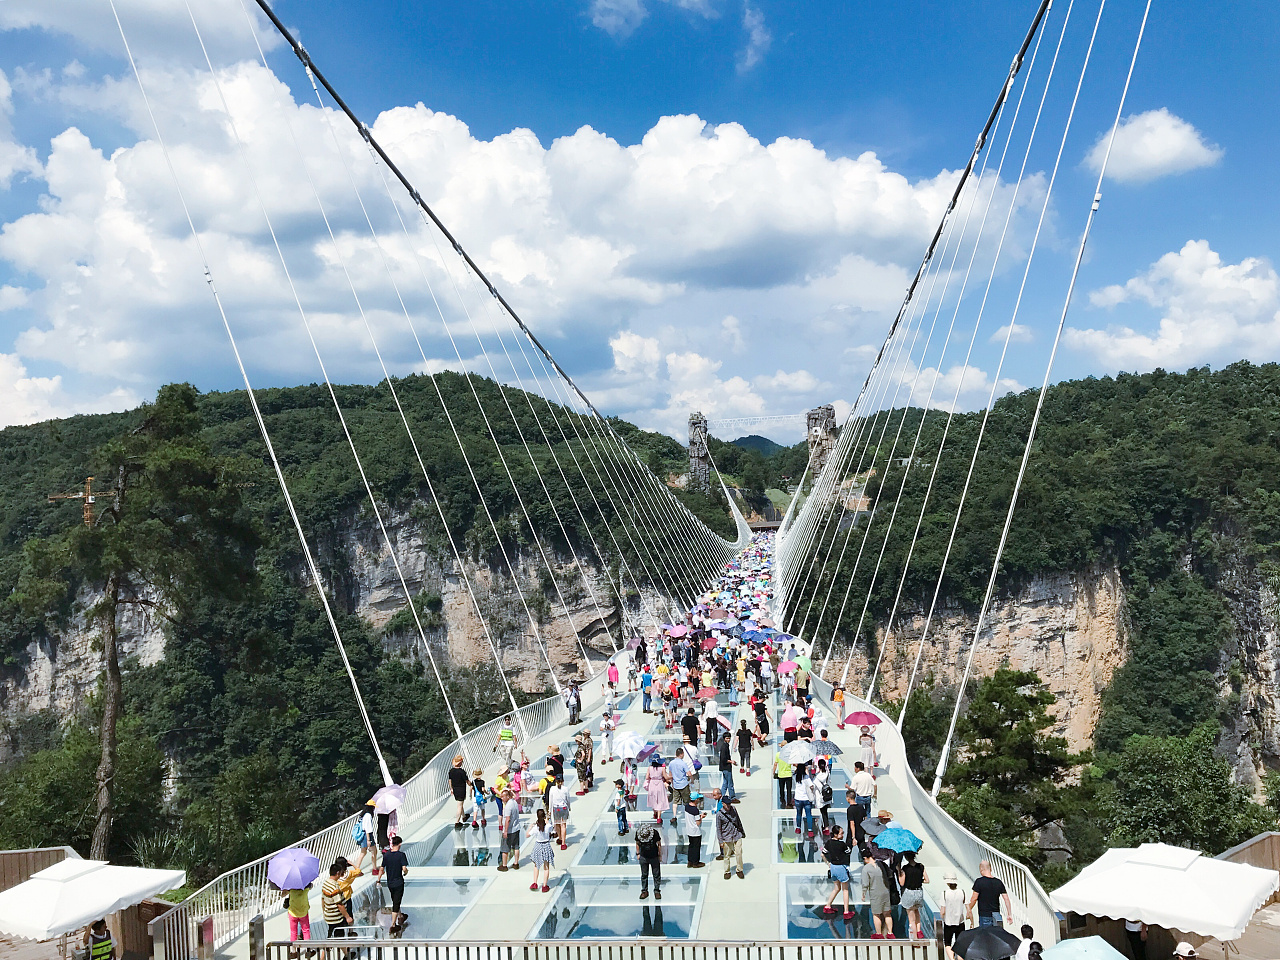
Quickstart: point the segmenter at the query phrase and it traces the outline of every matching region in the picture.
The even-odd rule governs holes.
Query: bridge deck
[[[683,861],[664,864],[664,901],[639,901],[639,873],[633,857],[611,865],[599,863],[603,837],[617,843],[615,815],[608,808],[613,779],[620,775],[620,763],[598,756],[595,790],[573,800],[567,851],[557,850],[550,894],[528,890],[533,872],[525,854],[520,871],[498,872],[496,813],[490,805],[487,829],[452,828],[454,803],[442,803],[405,833],[406,847],[412,865],[405,904],[440,902],[434,881],[445,880],[453,889],[467,888],[466,904],[449,910],[437,906],[438,919],[411,923],[404,937],[467,941],[538,939],[551,905],[570,924],[551,923],[559,937],[575,922],[592,929],[592,937],[662,935],[726,941],[772,941],[791,938],[839,939],[851,936],[843,923],[825,923],[817,912],[830,889],[824,864],[812,845],[796,844],[788,823],[783,852],[777,824],[793,812],[777,808],[776,788],[770,774],[773,746],[754,750],[750,777],[735,772],[735,786],[743,798],[739,808],[747,835],[744,845],[746,879],[723,879],[709,818],[705,824],[704,869],[692,870]],[[932,833],[914,813],[904,777],[908,777],[901,739],[887,722],[880,737],[879,805],[889,809],[902,824],[927,839]],[[954,868],[965,881],[972,878],[928,841],[920,854],[929,871],[928,894],[937,902],[943,874]],[[620,728],[651,736],[658,717],[644,714],[637,695],[624,711]],[[830,737],[843,751],[847,764],[836,763],[849,772],[857,755],[856,730],[830,728]],[[550,743],[567,742],[580,726],[563,726],[540,738],[527,752],[535,764]],[[367,876],[355,888],[356,904],[387,903],[385,888],[377,890]],[[287,919],[279,914],[267,920],[267,940],[288,938]],[[246,937],[223,946],[219,957],[247,957]],[[721,780],[712,763],[706,763],[700,775],[704,794]],[[575,892],[601,886],[591,897],[596,908],[589,916],[579,917],[584,897]],[[833,814],[844,825],[843,783],[837,777]],[[318,892],[312,899],[312,925],[316,937],[323,931]],[[670,845],[680,849],[681,835],[668,821],[665,831]],[[835,715],[829,702],[815,695],[828,719]],[[790,924],[783,902],[788,899],[788,877],[792,888]],[[500,765],[488,763],[485,775],[490,783]],[[649,814],[642,810],[630,814],[632,826]],[[415,900],[414,889],[419,885],[433,889]],[[848,709],[868,708],[860,700]],[[795,889],[806,878],[814,882]]]

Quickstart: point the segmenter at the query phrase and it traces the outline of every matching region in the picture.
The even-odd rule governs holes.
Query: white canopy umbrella
[[[1049,896],[1054,907],[1060,911],[1133,921],[1226,941],[1240,937],[1254,914],[1280,887],[1280,872],[1206,857],[1195,851],[1164,844],[1144,844],[1137,848],[1112,848],[1078,875]]]
[[[0,932],[33,940],[47,940],[78,930],[107,915],[134,905],[151,896],[182,886],[186,880],[185,871],[152,869],[112,865],[103,861],[67,859],[34,874],[26,881],[0,893]]]

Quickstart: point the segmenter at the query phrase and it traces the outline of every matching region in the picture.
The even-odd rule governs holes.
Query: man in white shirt
[[[849,788],[855,795],[855,804],[863,808],[864,812],[863,818],[869,817],[877,794],[877,786],[874,776],[865,769],[865,765],[859,761],[854,763],[855,774],[850,779]]]
[[[1033,942],[1034,931],[1031,925],[1027,924],[1023,924],[1020,929],[1021,941],[1013,960],[1029,960],[1030,947]]]

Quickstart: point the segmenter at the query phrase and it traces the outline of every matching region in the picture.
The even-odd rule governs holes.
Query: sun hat
[[[954,884],[958,883],[958,879],[956,875],[953,871],[948,871],[943,878],[944,882]]]

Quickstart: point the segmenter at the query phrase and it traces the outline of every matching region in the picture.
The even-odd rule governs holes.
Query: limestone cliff
[[[439,610],[424,618],[428,641],[442,673],[492,662],[495,648],[514,685],[533,691],[549,687],[548,660],[561,680],[580,679],[596,671],[613,649],[623,612],[607,578],[595,564],[583,558],[585,581],[570,557],[553,558],[568,617],[555,590],[541,578],[541,557],[527,551],[516,557],[517,580],[486,564],[469,561],[465,581],[453,559],[426,543],[409,511],[388,515],[388,531],[411,594],[438,594]],[[9,716],[50,708],[60,717],[74,716],[97,683],[101,665],[97,626],[80,615],[48,642],[28,648],[25,665],[0,678],[0,713]],[[406,603],[392,556],[376,524],[366,515],[353,515],[319,542],[317,551],[330,578],[329,591],[341,607],[364,617],[379,632]],[[126,607],[120,627],[121,660],[134,657],[145,666],[164,656],[165,637],[158,619]],[[426,659],[416,627],[389,632],[384,642],[411,658]],[[87,595],[79,598],[81,611],[97,598]],[[632,599],[631,616],[638,610],[638,601]],[[475,592],[475,602],[467,588],[468,580]]]
[[[974,677],[989,675],[1002,665],[1036,672],[1058,698],[1054,711],[1057,721],[1056,732],[1065,737],[1073,750],[1090,747],[1100,711],[1102,694],[1125,655],[1124,593],[1118,569],[1095,569],[1078,576],[1057,575],[1038,578],[1014,595],[995,600],[974,659]],[[976,617],[956,609],[944,609],[936,619],[920,659],[920,675],[933,675],[941,684],[958,684],[972,641]],[[909,611],[888,639],[881,624],[876,637],[884,648],[878,695],[886,699],[900,699],[905,691],[924,626],[924,610]],[[865,684],[869,671],[864,653],[855,652],[849,675],[851,688]]]

